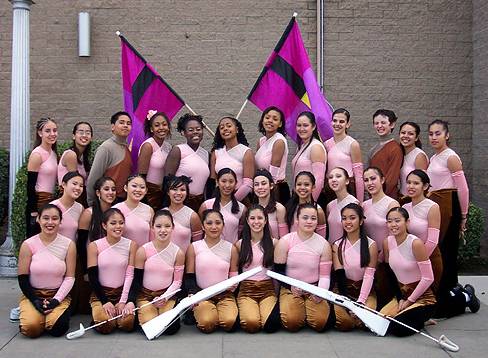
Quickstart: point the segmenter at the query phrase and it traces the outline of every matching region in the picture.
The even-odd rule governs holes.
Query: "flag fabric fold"
[[[130,114],[132,119],[132,129],[131,133],[127,139],[132,158],[134,171],[137,172],[138,153],[141,145],[146,138],[144,131],[144,124],[149,109],[165,112],[171,120],[185,104],[183,100],[164,80],[157,72],[134,48],[121,34],[120,36],[122,49],[121,53],[122,75],[124,103],[124,110]]]
[[[265,110],[268,106],[275,106],[281,109],[285,115],[285,124],[287,133],[293,140],[297,141],[296,122],[298,115],[304,111],[309,111],[315,114],[319,134],[324,141],[333,136],[333,132],[331,126],[332,110],[321,92],[307,54],[295,17],[293,17],[270,57],[247,98],[261,110]]]

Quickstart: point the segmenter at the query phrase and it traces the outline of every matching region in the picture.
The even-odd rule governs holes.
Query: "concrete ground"
[[[461,347],[458,353],[445,351],[435,342],[418,334],[404,338],[397,338],[392,336],[376,337],[372,333],[358,330],[346,334],[334,330],[324,333],[318,333],[306,328],[297,333],[290,333],[282,331],[272,334],[262,333],[250,334],[240,331],[231,334],[218,331],[209,335],[198,332],[195,326],[183,326],[175,336],[162,336],[152,341],[148,341],[141,330],[130,334],[117,331],[107,336],[103,336],[93,331],[88,331],[82,337],[70,341],[64,338],[54,338],[48,335],[44,335],[37,339],[28,339],[19,334],[18,325],[9,322],[9,309],[16,306],[20,292],[16,280],[0,279],[0,294],[2,301],[0,308],[0,357],[47,357],[51,358],[82,357],[102,357],[106,358],[119,357],[169,357],[174,358],[185,357],[200,358],[228,357],[233,358],[262,356],[268,358],[298,357],[302,358],[315,357],[371,358],[386,357],[462,357],[471,358],[487,356],[488,346],[488,295],[483,294],[488,291],[488,276],[465,276],[459,278],[462,284],[470,282],[476,287],[477,293],[482,302],[482,307],[476,315],[467,311],[465,315],[438,322],[435,326],[426,327],[426,331],[437,339],[443,334]],[[70,332],[77,330],[80,321],[87,327],[91,320],[89,316],[75,315],[71,320]]]

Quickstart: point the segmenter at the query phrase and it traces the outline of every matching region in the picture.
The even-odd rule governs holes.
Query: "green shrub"
[[[0,149],[0,228],[5,224],[8,213],[8,205],[9,183],[9,151],[1,146]]]
[[[485,224],[485,220],[482,209],[478,207],[471,203],[469,203],[469,207],[466,225],[466,231],[464,235],[465,245],[461,247],[458,253],[458,263],[460,266],[464,266],[473,258],[479,254],[480,248],[480,241],[483,236],[484,232]]]

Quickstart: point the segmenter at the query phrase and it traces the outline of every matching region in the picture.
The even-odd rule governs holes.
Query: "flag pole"
[[[203,120],[202,119],[202,124],[203,124],[205,129],[214,137],[215,137],[215,133],[209,128]],[[192,115],[197,115],[196,112],[195,113],[191,107],[189,107],[185,102],[185,105],[184,105],[189,111]]]
[[[247,104],[249,100],[248,101],[247,97],[243,104],[240,110],[237,115],[236,119],[239,120],[239,118],[244,109]]]

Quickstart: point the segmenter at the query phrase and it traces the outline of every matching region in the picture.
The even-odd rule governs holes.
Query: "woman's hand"
[[[402,300],[404,299],[400,300],[400,301],[398,305],[398,312],[400,312],[404,310],[409,307],[412,303],[412,302],[408,300]]]
[[[301,297],[303,294],[303,290],[300,289],[300,288],[293,286],[291,286],[291,292],[292,292],[294,296],[299,297]]]
[[[108,302],[102,306],[106,314],[107,315],[111,318],[115,317],[117,312],[116,308],[115,307],[111,302]]]
[[[467,218],[465,216],[463,219],[462,217],[461,224],[461,232],[465,232],[467,230],[466,227]]]
[[[311,301],[316,304],[322,303],[323,299],[315,295],[311,294],[310,297]]]
[[[157,308],[161,308],[167,301],[167,298],[163,298],[155,302],[153,302],[153,306]],[[153,299],[156,300],[160,298],[162,296],[158,296]]]
[[[121,310],[120,314],[122,314],[122,318],[124,319],[128,317],[129,315],[133,315],[136,313],[134,312],[135,306],[133,302],[126,303],[128,304],[119,303],[119,307],[118,308],[120,312]],[[122,309],[121,307],[122,305]]]

